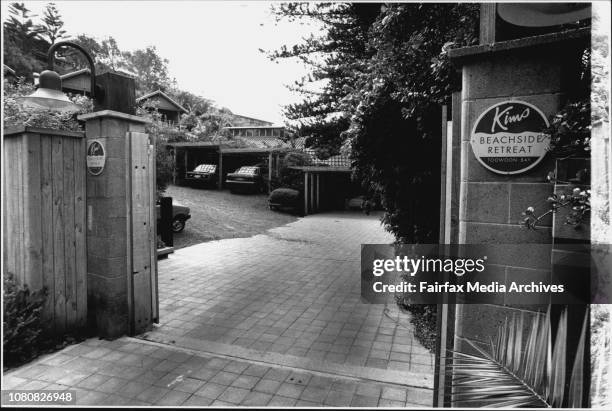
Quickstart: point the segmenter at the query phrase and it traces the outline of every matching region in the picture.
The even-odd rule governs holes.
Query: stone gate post
[[[150,326],[152,316],[149,312],[147,324],[142,324],[136,328],[134,324],[134,306],[133,289],[135,270],[133,260],[144,260],[148,256],[135,256],[140,251],[133,245],[132,204],[132,142],[136,137],[144,134],[147,121],[137,116],[110,110],[81,115],[78,119],[86,121],[86,131],[88,164],[87,181],[87,255],[88,309],[90,322],[95,323],[99,336],[107,339],[142,331]],[[143,224],[153,226],[149,220],[145,220]]]

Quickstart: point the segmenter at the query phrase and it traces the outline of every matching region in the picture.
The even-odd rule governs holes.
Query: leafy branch
[[[589,217],[591,209],[591,190],[578,187],[573,187],[571,194],[553,194],[547,198],[548,210],[538,216],[534,207],[530,206],[522,213],[523,218],[520,224],[529,229],[536,230],[543,219],[547,216],[555,213],[562,209],[570,209],[569,213],[566,217],[565,224],[579,228],[585,220]],[[583,169],[577,172],[576,177],[567,182],[557,180],[552,172],[548,174],[548,180],[553,183],[567,184],[572,185],[576,184],[581,185],[586,185],[588,174],[588,169]]]

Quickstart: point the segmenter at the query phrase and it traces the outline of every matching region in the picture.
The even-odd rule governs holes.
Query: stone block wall
[[[129,157],[128,132],[144,132],[144,123],[110,115],[94,113],[86,121],[86,131],[87,145],[93,140],[99,140],[105,148],[106,160],[104,171],[98,177],[87,173],[87,259],[88,303],[90,320],[96,327],[101,337],[114,338],[129,333],[129,309],[128,304],[129,282],[131,266],[130,262],[129,203],[130,190],[129,183]]]
[[[538,230],[527,230],[520,225],[521,213],[529,206],[535,207],[538,213],[547,210],[546,198],[553,193],[553,187],[546,179],[547,174],[554,169],[554,160],[548,157],[527,172],[515,175],[503,175],[494,173],[481,165],[474,155],[470,144],[471,132],[478,117],[491,106],[506,100],[519,100],[536,106],[549,118],[557,112],[564,100],[564,83],[566,75],[563,71],[563,57],[551,51],[518,48],[499,52],[486,52],[465,61],[462,67],[462,90],[461,163],[459,225],[459,243],[471,244],[551,244],[544,255],[522,254],[490,257],[488,263],[493,269],[488,272],[486,281],[498,281],[508,286],[513,279],[527,276],[536,281],[547,276],[552,246],[552,219],[548,218],[542,221]],[[516,313],[524,313],[528,325],[530,317],[546,307],[526,304],[520,306],[507,304],[501,295],[498,301],[493,300],[488,304],[465,304],[457,307],[456,320],[456,337],[466,337],[475,342],[489,344],[490,338],[495,336],[499,325]],[[466,349],[461,338],[457,338],[455,349]]]

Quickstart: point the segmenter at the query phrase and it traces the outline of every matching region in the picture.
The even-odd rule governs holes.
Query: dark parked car
[[[217,166],[213,164],[200,164],[192,171],[186,172],[185,176],[185,180],[188,182],[201,185],[212,185],[216,184],[218,180],[217,173]]]
[[[191,218],[190,211],[189,207],[184,206],[177,203],[173,203],[173,210],[172,231],[175,233],[179,233],[183,231],[185,227],[186,221]],[[157,224],[160,225],[160,207],[159,202],[156,206]]]
[[[227,174],[226,184],[229,188],[231,192],[244,191],[262,192],[264,189],[264,177],[265,171],[263,167],[257,166],[243,166],[236,170],[235,172]]]

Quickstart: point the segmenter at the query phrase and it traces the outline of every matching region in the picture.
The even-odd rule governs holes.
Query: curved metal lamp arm
[[[90,66],[91,81],[90,82],[91,86],[90,93],[91,98],[95,100],[95,87],[96,89],[95,80],[95,65],[94,61],[92,57],[87,50],[78,44],[70,41],[61,41],[54,44],[49,48],[47,56],[48,64],[48,69],[54,71],[55,54],[56,50],[61,47],[66,46],[74,48],[80,51],[86,58]]]

